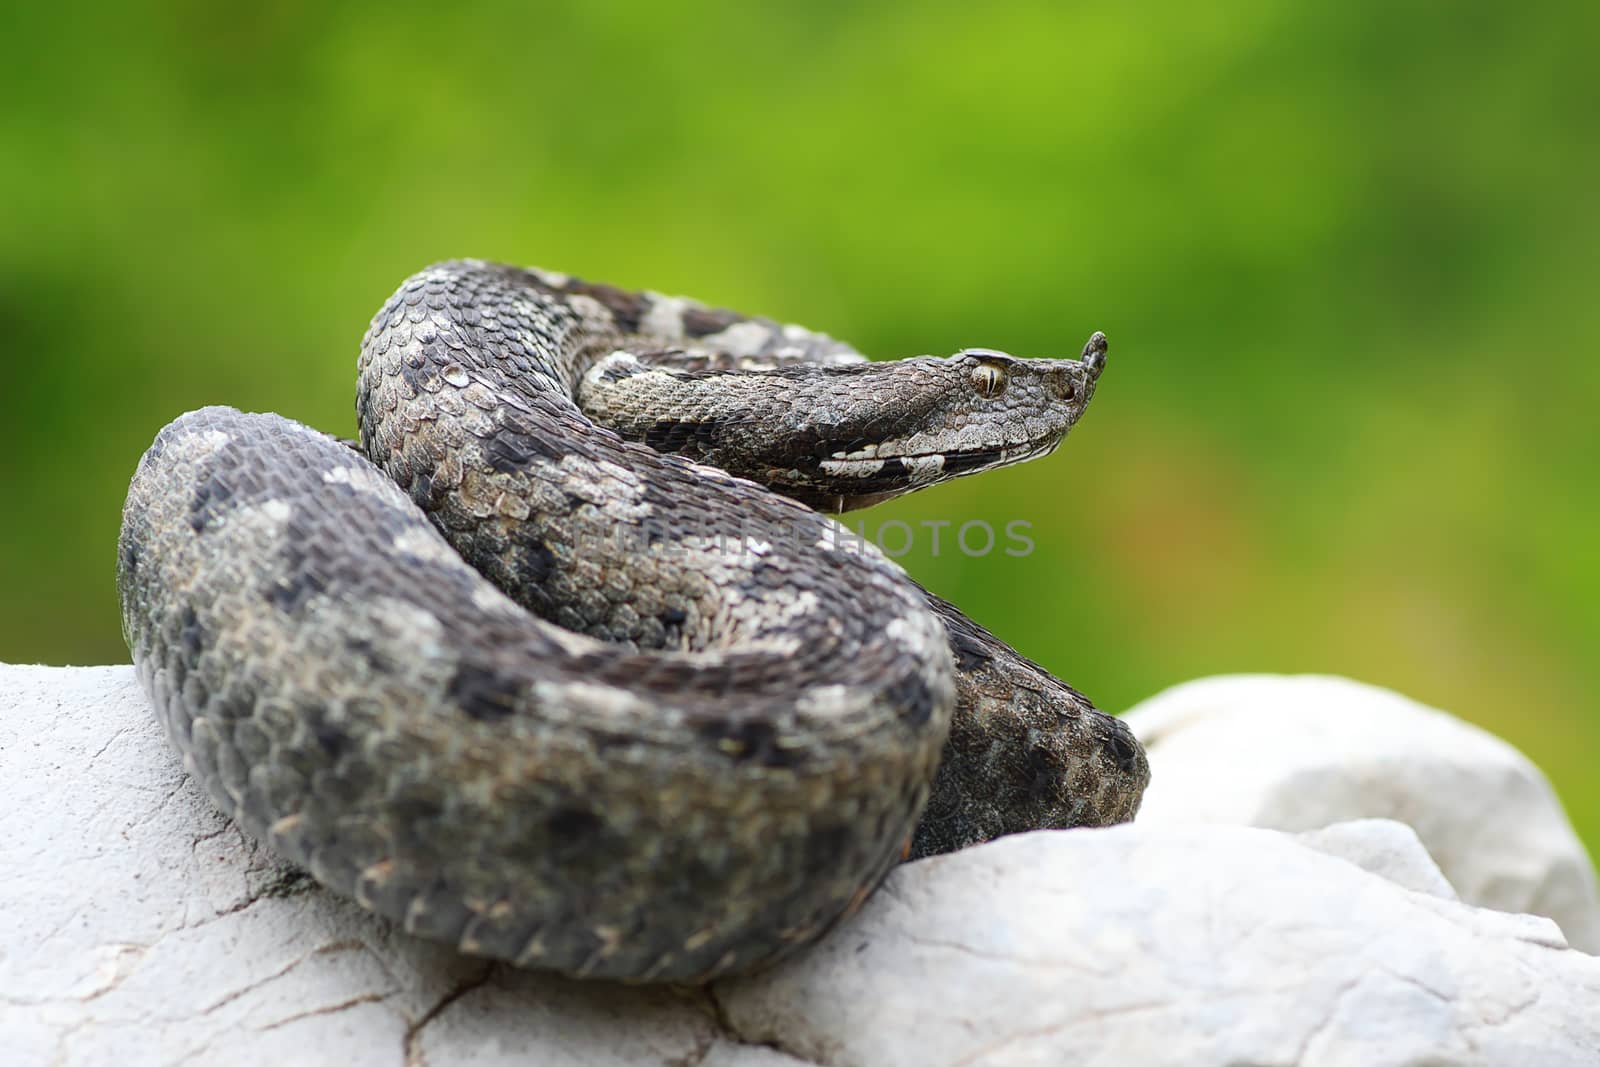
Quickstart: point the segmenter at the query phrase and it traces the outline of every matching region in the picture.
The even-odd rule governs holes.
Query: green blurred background
[[[367,319],[403,277],[437,258],[470,255],[529,263],[809,323],[886,357],[984,345],[1024,354],[1074,355],[1092,328],[1110,334],[1110,363],[1089,416],[1055,457],[883,506],[862,518],[1031,520],[1038,549],[1025,559],[918,550],[903,560],[916,575],[1113,710],[1192,676],[1235,671],[1332,671],[1396,688],[1505,735],[1548,770],[1591,847],[1600,846],[1600,657],[1597,385],[1600,150],[1595,5],[1194,3],[696,4],[218,4],[197,1],[153,7],[14,5],[0,31],[0,339],[6,367],[0,383],[0,660],[82,663],[125,660],[112,583],[119,506],[132,465],[159,425],[207,402],[276,410],[332,432],[351,434],[354,355]]]

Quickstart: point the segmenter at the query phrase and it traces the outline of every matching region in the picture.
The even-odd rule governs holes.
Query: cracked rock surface
[[[996,1064],[1551,1065],[1600,1065],[1600,959],[1569,948],[1554,921],[1463,904],[1424,848],[1436,811],[1407,812],[1417,830],[1374,818],[1298,836],[1268,829],[1160,820],[1107,830],[1033,833],[899,868],[858,917],[811,951],[768,973],[697,990],[574,982],[474,960],[408,936],[327,892],[244,839],[183,776],[128,668],[0,667],[0,1063],[18,1064],[478,1064],[758,1067]]]

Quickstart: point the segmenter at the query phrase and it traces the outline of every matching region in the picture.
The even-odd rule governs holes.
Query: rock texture
[[[703,989],[636,988],[572,982],[480,962],[414,939],[324,891],[244,840],[183,777],[127,668],[0,668],[0,1060],[9,1065],[225,1063],[648,1065],[755,1067],[999,1064],[1554,1065],[1600,1064],[1600,959],[1569,949],[1553,922],[1461,904],[1409,829],[1374,819],[1296,836],[1265,829],[1173,823],[1027,835],[900,868],[857,918],[812,951],[772,972]]]
[[[1367,817],[1392,818],[1412,827],[1463,901],[1500,910],[1545,915],[1556,920],[1574,946],[1600,954],[1600,903],[1593,866],[1543,774],[1514,748],[1489,733],[1390,691],[1339,678],[1315,676],[1228,676],[1188,682],[1150,698],[1124,716],[1147,748],[1153,776],[1139,816],[1140,824],[1218,822],[1299,831]]]
[[[1359,819],[1296,835],[1296,839],[1303,845],[1345,860],[1401,886],[1448,900],[1459,900],[1457,894],[1431,857],[1412,828],[1402,823],[1383,819]]]
[[[1536,1064],[1566,1067],[1600,1062],[1600,959],[1564,949],[1559,930],[1547,919],[1499,914],[1407,890],[1277,832],[1241,827],[1171,825],[1022,835],[901,870],[869,904],[857,922],[791,965],[717,991],[735,1029],[820,1062],[881,1067],[1002,1063],[1106,1065],[1345,1064],[1379,1067],[1422,1064]]]
[[[35,1064],[304,1064],[642,1064],[697,1063],[714,1053],[726,1067],[771,1067],[771,1050],[744,1048],[720,1026],[707,993],[584,985],[497,967],[411,937],[323,890],[245,839],[183,775],[128,667],[63,669],[0,667],[0,871],[0,1061],[11,1067]]]

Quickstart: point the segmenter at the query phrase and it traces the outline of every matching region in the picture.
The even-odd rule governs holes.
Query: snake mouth
[[[957,477],[1019,462],[1046,454],[1059,445],[1059,438],[1035,443],[971,450],[868,458],[859,456],[820,461],[820,472],[826,478],[823,485],[785,485],[780,491],[818,510],[833,514],[861,509]]]
[[[1035,458],[1053,450],[1060,441],[1056,439],[969,450],[890,455],[886,456],[861,452],[821,460],[820,469],[830,477],[863,479],[886,483],[893,482],[919,485]]]
[[[859,454],[821,460],[819,466],[824,484],[784,486],[781,491],[808,506],[830,514],[838,514],[871,506],[958,476],[1020,461],[1049,450],[1053,443],[1047,442],[1044,446],[1030,445],[879,457]]]

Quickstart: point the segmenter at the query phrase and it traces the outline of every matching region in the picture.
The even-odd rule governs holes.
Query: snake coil
[[[359,358],[359,449],[278,416],[206,407],[166,426],[140,461],[124,509],[117,570],[124,628],[140,678],[186,767],[240,826],[328,886],[416,932],[474,953],[577,975],[693,982],[762,965],[818,937],[865,898],[906,850],[927,855],[1029,827],[1105,824],[1132,818],[1149,773],[1141,750],[1123,725],[910,580],[893,562],[822,515],[1051,451],[1085,409],[1105,359],[1100,334],[1077,360],[1023,360],[986,350],[874,364],[822,334],[670,298],[468,260],[438,265],[411,277],[374,317]]]

